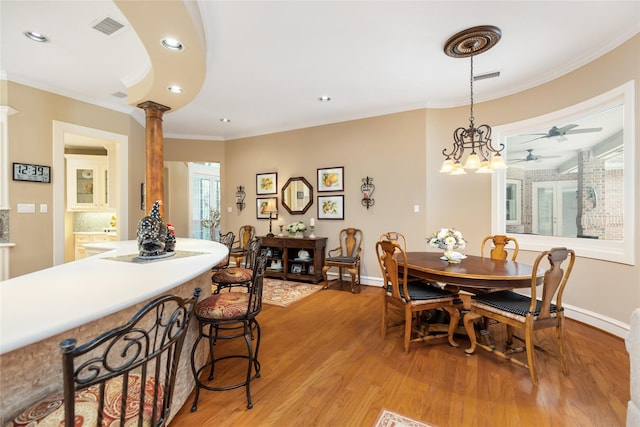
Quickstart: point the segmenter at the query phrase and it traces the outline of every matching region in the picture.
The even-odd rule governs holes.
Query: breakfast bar
[[[190,296],[196,287],[202,288],[201,298],[210,295],[210,269],[227,256],[228,249],[219,243],[205,240],[177,238],[175,255],[163,259],[147,260],[137,258],[137,241],[127,241],[99,243],[104,252],[93,256],[14,278],[0,283],[0,397],[0,426],[25,407],[49,394],[62,389],[61,357],[58,345],[63,339],[72,337],[83,343],[112,328],[125,323],[137,310],[154,297],[165,294],[175,294],[184,298]],[[177,375],[173,408],[180,408],[193,388],[194,382],[188,366],[188,358],[183,355],[180,362],[182,375]],[[190,349],[197,333],[197,325],[192,323],[183,348]]]

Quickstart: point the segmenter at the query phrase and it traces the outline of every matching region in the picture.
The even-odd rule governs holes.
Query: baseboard
[[[572,319],[609,333],[613,335],[625,339],[630,329],[630,325],[604,315],[579,307],[567,304],[564,304],[566,318]],[[371,286],[382,287],[383,283],[381,278],[363,276],[361,279],[361,284]],[[332,274],[334,275],[329,274],[329,279],[337,279],[337,273]],[[346,277],[342,280],[350,280],[350,277]]]

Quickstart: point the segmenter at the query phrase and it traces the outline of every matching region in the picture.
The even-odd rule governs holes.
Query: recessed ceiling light
[[[26,31],[25,30],[24,35],[30,39],[37,42],[47,42],[48,38],[44,35],[40,33],[32,31]]]
[[[161,41],[162,46],[170,50],[179,51],[183,50],[184,47],[181,42],[176,39],[172,38],[166,38]]]
[[[324,95],[326,96],[321,96],[317,99],[321,102],[329,102],[331,99],[331,97]]]
[[[180,94],[184,92],[184,90],[182,87],[174,85],[172,85],[167,88],[170,92],[178,94]]]
[[[232,121],[228,118],[224,117],[225,118],[220,118],[219,120],[224,123],[229,123]]]

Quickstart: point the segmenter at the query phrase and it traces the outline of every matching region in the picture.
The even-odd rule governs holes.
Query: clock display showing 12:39
[[[31,164],[17,163],[13,163],[13,179],[19,181],[25,181],[45,183],[50,183],[51,181],[50,167],[46,166]]]

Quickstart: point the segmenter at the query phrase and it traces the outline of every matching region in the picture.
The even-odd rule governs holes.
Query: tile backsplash
[[[113,212],[73,212],[73,232],[95,232],[102,231],[106,227],[110,227],[112,215],[114,216]]]
[[[9,210],[0,210],[0,243],[9,243]]]

